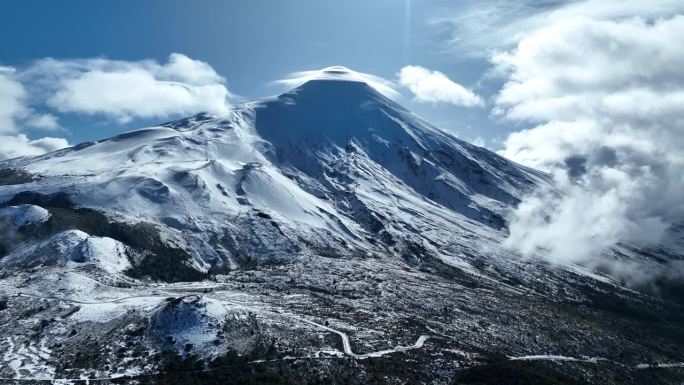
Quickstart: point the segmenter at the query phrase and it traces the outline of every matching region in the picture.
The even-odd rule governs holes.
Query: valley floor
[[[134,282],[104,283],[88,276],[87,272],[56,266],[3,275],[0,284],[4,304],[0,314],[1,378],[7,383],[80,382],[185,383],[241,383],[248,380],[258,383],[461,383],[465,384],[538,383],[628,383],[669,384],[684,378],[681,314],[664,302],[636,292],[607,290],[599,285],[577,293],[574,301],[567,294],[531,290],[450,273],[427,273],[401,261],[381,258],[342,259],[304,256],[291,263],[235,272],[203,282],[166,284]]]

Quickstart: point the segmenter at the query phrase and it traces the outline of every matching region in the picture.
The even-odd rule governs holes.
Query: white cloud
[[[39,155],[70,146],[66,139],[61,138],[47,137],[35,140],[31,140],[24,134],[18,134],[16,135],[0,135],[0,160],[5,159],[13,158],[21,156],[30,156]]]
[[[39,114],[27,105],[29,96],[24,86],[18,79],[18,72],[15,68],[0,67],[0,160],[14,157],[30,155],[39,155],[50,151],[68,146],[66,139],[48,137],[36,140],[30,140],[25,134],[19,133],[24,125],[42,129],[56,129],[60,127],[55,116],[48,114]]]
[[[21,83],[14,78],[16,70],[8,67],[0,67],[0,134],[16,132],[17,129],[15,121],[19,116],[25,113],[26,108],[24,102],[27,93]]]
[[[61,128],[58,122],[58,118],[51,114],[34,114],[26,119],[25,124],[29,127],[37,128],[47,130],[56,130]]]
[[[98,58],[94,59],[66,60],[42,59],[24,68],[0,67],[0,159],[26,155],[36,155],[67,146],[66,139],[49,137],[32,140],[25,133],[25,129],[56,130],[61,129],[58,118],[53,112],[101,115],[126,122],[134,118],[160,118],[204,112],[227,114],[230,107],[228,100],[231,95],[225,85],[225,80],[208,64],[173,52],[166,63],[159,63],[153,60],[131,61],[121,61]]]
[[[684,13],[684,2],[677,0],[630,1],[620,0],[594,0],[574,1],[554,0],[548,1],[526,0],[515,1],[499,0],[468,0],[450,14],[444,10],[439,11],[448,13],[432,19],[431,24],[447,28],[451,37],[446,45],[446,50],[456,52],[460,55],[480,57],[488,57],[493,51],[510,48],[533,32],[557,23],[578,18],[589,18],[599,20],[612,20],[617,21],[630,19],[636,16],[652,21],[661,18],[666,18],[676,14]]]
[[[509,245],[518,248],[524,255],[543,250],[554,261],[602,265],[607,262],[599,255],[622,240],[642,245],[660,241],[668,227],[684,220],[684,137],[684,49],[680,41],[684,33],[684,15],[647,20],[651,14],[675,3],[659,2],[648,12],[625,17],[636,9],[610,2],[604,6],[593,1],[579,3],[553,15],[554,23],[542,26],[526,34],[513,49],[493,56],[496,72],[505,76],[506,82],[497,97],[495,114],[508,119],[539,124],[531,128],[509,134],[501,154],[524,164],[552,172],[563,196],[550,191],[540,191],[523,201],[511,219]],[[615,274],[637,274],[633,267],[612,264]]]
[[[471,142],[472,144],[479,147],[486,147],[487,142],[486,141],[483,137],[479,136],[478,136],[471,140]]]
[[[432,71],[420,66],[404,66],[399,73],[399,84],[408,88],[414,95],[414,100],[423,103],[448,103],[456,106],[473,107],[485,105],[482,98],[463,86],[451,80],[444,74],[438,71]]]
[[[157,65],[155,62],[150,65],[151,71],[159,74],[159,77],[193,85],[203,85],[222,84],[226,81],[207,63],[189,58],[185,55],[177,53],[172,53],[169,57],[168,63],[163,65]]]
[[[610,114],[613,118],[627,114],[631,119],[635,114],[634,108],[639,108],[639,115],[646,119],[661,118],[680,114],[684,107],[680,102],[683,96],[680,85],[684,78],[684,46],[678,43],[676,37],[684,34],[684,15],[651,23],[637,18],[619,22],[577,18],[560,22],[534,33],[522,40],[514,51],[495,55],[492,60],[503,71],[508,71],[510,77],[497,99],[497,103],[509,117],[531,121],[570,120],[578,116]]]
[[[206,63],[191,59],[184,55],[175,53],[169,56],[168,63],[161,64],[151,60],[133,62],[102,59],[69,60],[59,61],[52,59],[41,60],[28,70],[25,75],[43,94],[47,95],[47,105],[61,112],[68,112],[105,115],[125,122],[135,118],[163,118],[176,115],[187,115],[204,111],[225,115],[229,110],[228,99],[230,95],[225,85],[225,81]]]

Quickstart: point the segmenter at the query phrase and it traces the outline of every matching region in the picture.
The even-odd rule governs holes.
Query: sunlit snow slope
[[[200,272],[230,269],[250,264],[283,261],[298,253],[352,255],[395,254],[405,256],[428,252],[449,263],[468,268],[464,255],[499,253],[498,245],[506,233],[504,215],[527,191],[549,180],[544,174],[513,163],[483,148],[474,146],[433,127],[346,70],[337,67],[327,76],[317,77],[280,96],[238,105],[227,118],[203,114],[36,157],[15,159],[0,164],[1,169],[20,170],[30,176],[22,183],[0,187],[0,199],[15,204],[28,204],[61,193],[72,208],[90,208],[106,214],[108,220],[132,224],[146,221],[159,231],[160,240],[182,251],[184,265]],[[136,248],[117,235],[102,231],[93,235],[110,237]],[[41,196],[14,196],[25,191],[38,192]],[[152,258],[150,253],[139,253],[133,260]]]

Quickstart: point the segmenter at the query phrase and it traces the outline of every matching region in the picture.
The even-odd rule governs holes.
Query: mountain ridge
[[[369,207],[372,201],[378,206],[388,203],[378,199],[393,199],[394,191],[401,191],[403,201],[421,201],[420,205],[438,206],[499,229],[504,228],[504,207],[516,202],[523,189],[544,180],[543,175],[517,166],[492,153],[479,149],[431,127],[363,82],[337,80],[311,80],[280,96],[237,106],[230,117],[214,117],[204,114],[129,133],[35,158],[11,161],[14,166],[28,171],[37,164],[44,169],[42,178],[69,179],[100,180],[99,191],[72,195],[76,203],[86,207],[111,209],[125,213],[128,208],[139,208],[164,222],[193,227],[196,218],[180,218],[185,212],[167,206],[179,207],[191,200],[200,207],[189,212],[194,216],[214,204],[238,213],[244,205],[273,216],[294,228],[293,219],[327,231],[345,234],[344,241],[372,250],[375,246],[358,241],[369,238],[368,229],[377,229],[380,221],[372,215],[388,216]],[[358,174],[369,187],[366,195],[355,193],[359,188]],[[91,169],[80,173],[72,169],[74,163],[87,163]],[[327,247],[345,248],[329,236]],[[516,174],[511,177],[499,171],[503,167]],[[354,215],[376,223],[359,222]],[[179,215],[163,215],[176,210]],[[127,190],[136,194],[123,194]]]

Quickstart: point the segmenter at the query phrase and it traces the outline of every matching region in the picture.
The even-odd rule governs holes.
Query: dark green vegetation
[[[80,230],[94,236],[109,237],[119,241],[130,247],[132,252],[129,258],[133,268],[126,273],[133,278],[149,278],[167,282],[194,281],[204,279],[207,275],[188,266],[185,262],[189,261],[190,257],[186,251],[163,242],[155,225],[144,222],[132,224],[112,220],[100,212],[92,209],[76,207],[66,194],[60,193],[48,195],[28,191],[17,194],[11,199],[0,206],[1,207],[24,204],[30,204],[46,208],[52,214],[47,222],[24,226],[15,231],[5,232],[12,235],[0,238],[0,256],[4,256],[20,243],[31,240],[42,240],[64,230]]]
[[[13,185],[26,183],[39,179],[33,175],[22,170],[14,169],[0,169],[0,186],[9,185]]]
[[[466,385],[564,385],[581,384],[582,382],[560,373],[547,364],[535,362],[515,361],[504,360],[496,362],[468,368],[458,373],[453,383]]]

